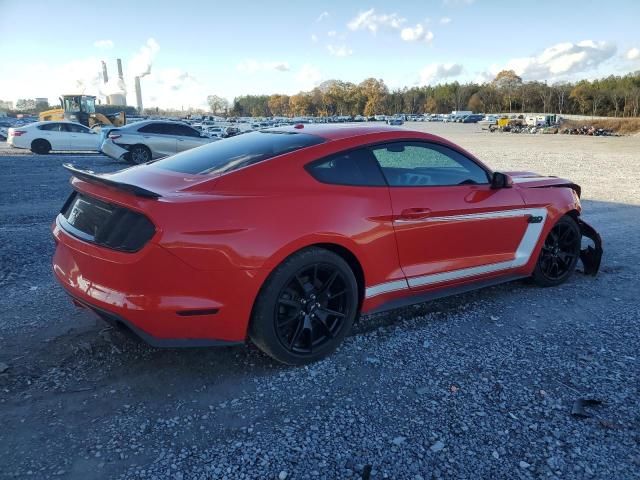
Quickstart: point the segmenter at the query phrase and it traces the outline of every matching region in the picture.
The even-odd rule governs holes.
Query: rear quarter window
[[[221,140],[196,148],[192,149],[153,163],[153,167],[189,174],[211,174],[228,172],[281,155],[322,143],[324,139],[314,135],[284,131],[258,131]]]

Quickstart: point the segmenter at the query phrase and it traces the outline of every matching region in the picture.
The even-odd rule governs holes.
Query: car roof
[[[89,128],[77,122],[73,122],[65,120],[51,120],[49,121],[42,121],[34,122],[24,125],[25,127],[27,126],[31,127],[32,126],[37,126],[56,123],[56,124],[61,123],[79,125],[84,126],[85,128]]]
[[[397,128],[386,124],[374,125],[338,125],[316,124],[299,124],[292,126],[287,126],[270,128],[266,131],[282,131],[294,133],[305,133],[321,137],[331,141],[371,134],[393,132],[403,132],[411,135],[413,131],[402,128]]]
[[[144,126],[149,124],[160,123],[166,124],[166,123],[183,125],[188,126],[188,124],[182,121],[168,120],[160,120],[153,119],[149,120],[143,120],[134,122],[118,128],[120,129],[129,128],[136,128]]]

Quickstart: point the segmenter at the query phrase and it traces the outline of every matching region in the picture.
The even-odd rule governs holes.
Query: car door
[[[98,151],[99,145],[100,135],[82,125],[70,123],[65,123],[64,127],[68,134],[67,140],[68,142],[68,150],[87,151]]]
[[[56,122],[41,125],[38,129],[40,130],[35,136],[34,138],[43,138],[47,140],[51,146],[51,150],[68,150],[70,144],[69,139],[69,134],[66,130],[63,123]]]
[[[512,188],[491,189],[489,173],[474,161],[456,150],[440,144],[413,142],[396,142],[370,147],[388,183],[392,204],[393,220],[398,246],[401,266],[411,288],[417,289],[437,286],[446,282],[462,280],[479,275],[503,271],[514,267],[516,262],[521,262],[523,255],[531,254],[534,247],[523,241],[528,228],[532,212],[525,208],[523,200],[517,190]],[[531,251],[522,251],[522,242],[527,244],[524,248]]]
[[[151,150],[152,158],[162,157],[172,155],[176,153],[177,143],[175,132],[173,130],[173,124],[169,123],[155,122],[143,126],[138,129],[138,133],[143,137],[139,140]]]
[[[211,142],[208,138],[203,138],[199,132],[195,129],[186,125],[175,124],[172,129],[176,132],[177,146],[177,151],[179,152],[191,149]]]

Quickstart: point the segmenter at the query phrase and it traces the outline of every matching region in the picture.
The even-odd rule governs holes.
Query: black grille
[[[110,204],[74,191],[63,207],[59,216],[59,221],[62,227],[71,234],[83,240],[113,249],[128,252],[134,252],[139,250],[151,239],[155,232],[155,227],[144,215],[116,205]]]

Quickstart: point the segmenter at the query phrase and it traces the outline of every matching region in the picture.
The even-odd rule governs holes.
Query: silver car
[[[174,121],[146,120],[109,131],[101,146],[101,151],[108,156],[115,159],[122,159],[137,164],[144,163],[151,160],[171,155],[216,141],[216,138],[210,138],[185,123]]]

